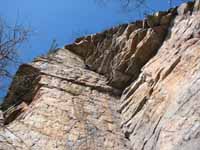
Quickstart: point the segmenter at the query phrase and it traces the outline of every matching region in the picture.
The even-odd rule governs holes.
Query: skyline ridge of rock
[[[169,10],[165,12],[158,12],[152,15],[147,16],[144,20],[122,25],[106,30],[103,32],[79,38],[73,43],[48,54],[48,55],[36,58],[33,62],[21,65],[18,70],[9,89],[8,93],[1,107],[0,118],[1,123],[0,134],[0,149],[5,150],[118,150],[199,150],[200,146],[200,102],[199,102],[200,90],[200,0],[192,2],[184,3],[180,6]]]

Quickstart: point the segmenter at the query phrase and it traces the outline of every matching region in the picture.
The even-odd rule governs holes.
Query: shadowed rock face
[[[199,100],[200,92],[200,16],[200,2],[197,0],[195,3],[191,2],[183,4],[179,7],[165,12],[158,12],[151,16],[147,16],[146,20],[116,27],[97,34],[77,39],[74,43],[44,57],[36,58],[32,63],[22,65],[18,70],[0,111],[0,149],[7,150],[103,150],[199,150],[200,146],[200,104]]]
[[[74,43],[70,45],[66,45],[65,48],[80,56],[90,68],[90,69],[107,77],[109,82],[108,84],[114,87],[122,90],[134,80],[137,78],[143,65],[151,58],[155,55],[158,49],[161,45],[167,32],[169,24],[175,13],[172,9],[171,11],[163,13],[157,13],[146,20],[142,21],[138,21],[131,24],[123,25],[111,29],[106,31],[78,39]]]

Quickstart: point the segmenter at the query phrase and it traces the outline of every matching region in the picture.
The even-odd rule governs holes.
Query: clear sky
[[[22,62],[29,62],[35,57],[46,53],[53,39],[56,39],[59,46],[62,47],[66,44],[73,42],[74,39],[81,36],[102,31],[107,28],[120,24],[129,22],[133,22],[134,20],[142,17],[138,12],[138,10],[132,10],[130,7],[130,11],[124,11],[118,2],[116,2],[120,0],[114,0],[106,5],[97,3],[98,0],[1,0],[0,10],[0,14],[6,21],[9,25],[17,21],[29,27],[31,27],[34,32],[28,42],[24,44],[21,48],[19,52]],[[169,8],[167,0],[152,0],[148,2],[148,6],[155,10],[165,10]],[[172,4],[175,5],[180,4],[182,0],[177,0]],[[8,83],[10,82],[6,81]]]

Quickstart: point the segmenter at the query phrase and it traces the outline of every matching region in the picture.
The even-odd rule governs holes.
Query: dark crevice
[[[127,124],[138,112],[140,112],[146,103],[148,99],[147,97],[144,97],[140,103],[138,104],[137,108],[128,120],[123,123],[123,124]]]
[[[170,66],[165,72],[162,77],[162,80],[164,80],[175,68],[181,60],[181,57],[178,57]]]
[[[141,150],[144,150],[147,143],[153,136],[155,133],[160,122],[162,117],[159,117],[159,118],[154,128],[153,127],[153,131],[148,139],[146,139]],[[159,130],[159,132],[160,132],[160,131]]]
[[[39,77],[40,71],[36,68],[32,67],[31,65],[30,65],[25,64],[21,65],[14,78],[12,82],[11,86],[7,95],[4,100],[4,101],[1,106],[1,108],[4,113],[4,124],[6,125],[15,120],[24,110],[23,108],[26,106],[30,105],[33,100],[34,96],[37,92],[40,87],[39,81],[40,79],[40,75]]]
[[[84,82],[78,81],[72,79],[62,78],[62,77],[50,74],[49,74],[42,72],[41,75],[52,76],[50,77],[58,78],[64,81],[66,81],[79,85],[86,87],[90,87],[92,89],[96,90],[100,92],[107,93],[114,96],[120,96],[122,92],[120,90],[112,88],[113,87],[106,87],[108,88],[96,85],[95,86],[93,85],[88,84]]]

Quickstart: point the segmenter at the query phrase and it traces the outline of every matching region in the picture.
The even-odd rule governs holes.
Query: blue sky
[[[66,44],[73,42],[77,37],[102,31],[107,28],[120,24],[129,22],[133,22],[134,20],[143,17],[140,15],[138,15],[138,11],[123,11],[120,4],[119,4],[118,0],[111,0],[107,5],[101,4],[96,3],[95,0],[1,0],[0,11],[0,15],[5,19],[8,24],[12,24],[16,22],[16,20],[21,23],[30,28],[34,31],[31,36],[28,42],[25,43],[21,48],[19,52],[20,57],[22,62],[29,62],[35,57],[46,53],[53,39],[56,39],[59,47],[63,47]],[[155,10],[165,10],[169,8],[167,1],[163,0],[151,0],[148,4],[148,6]],[[180,4],[182,0],[177,0],[172,4],[175,5]],[[10,81],[6,81],[7,85]],[[15,71],[16,69],[12,70]]]

